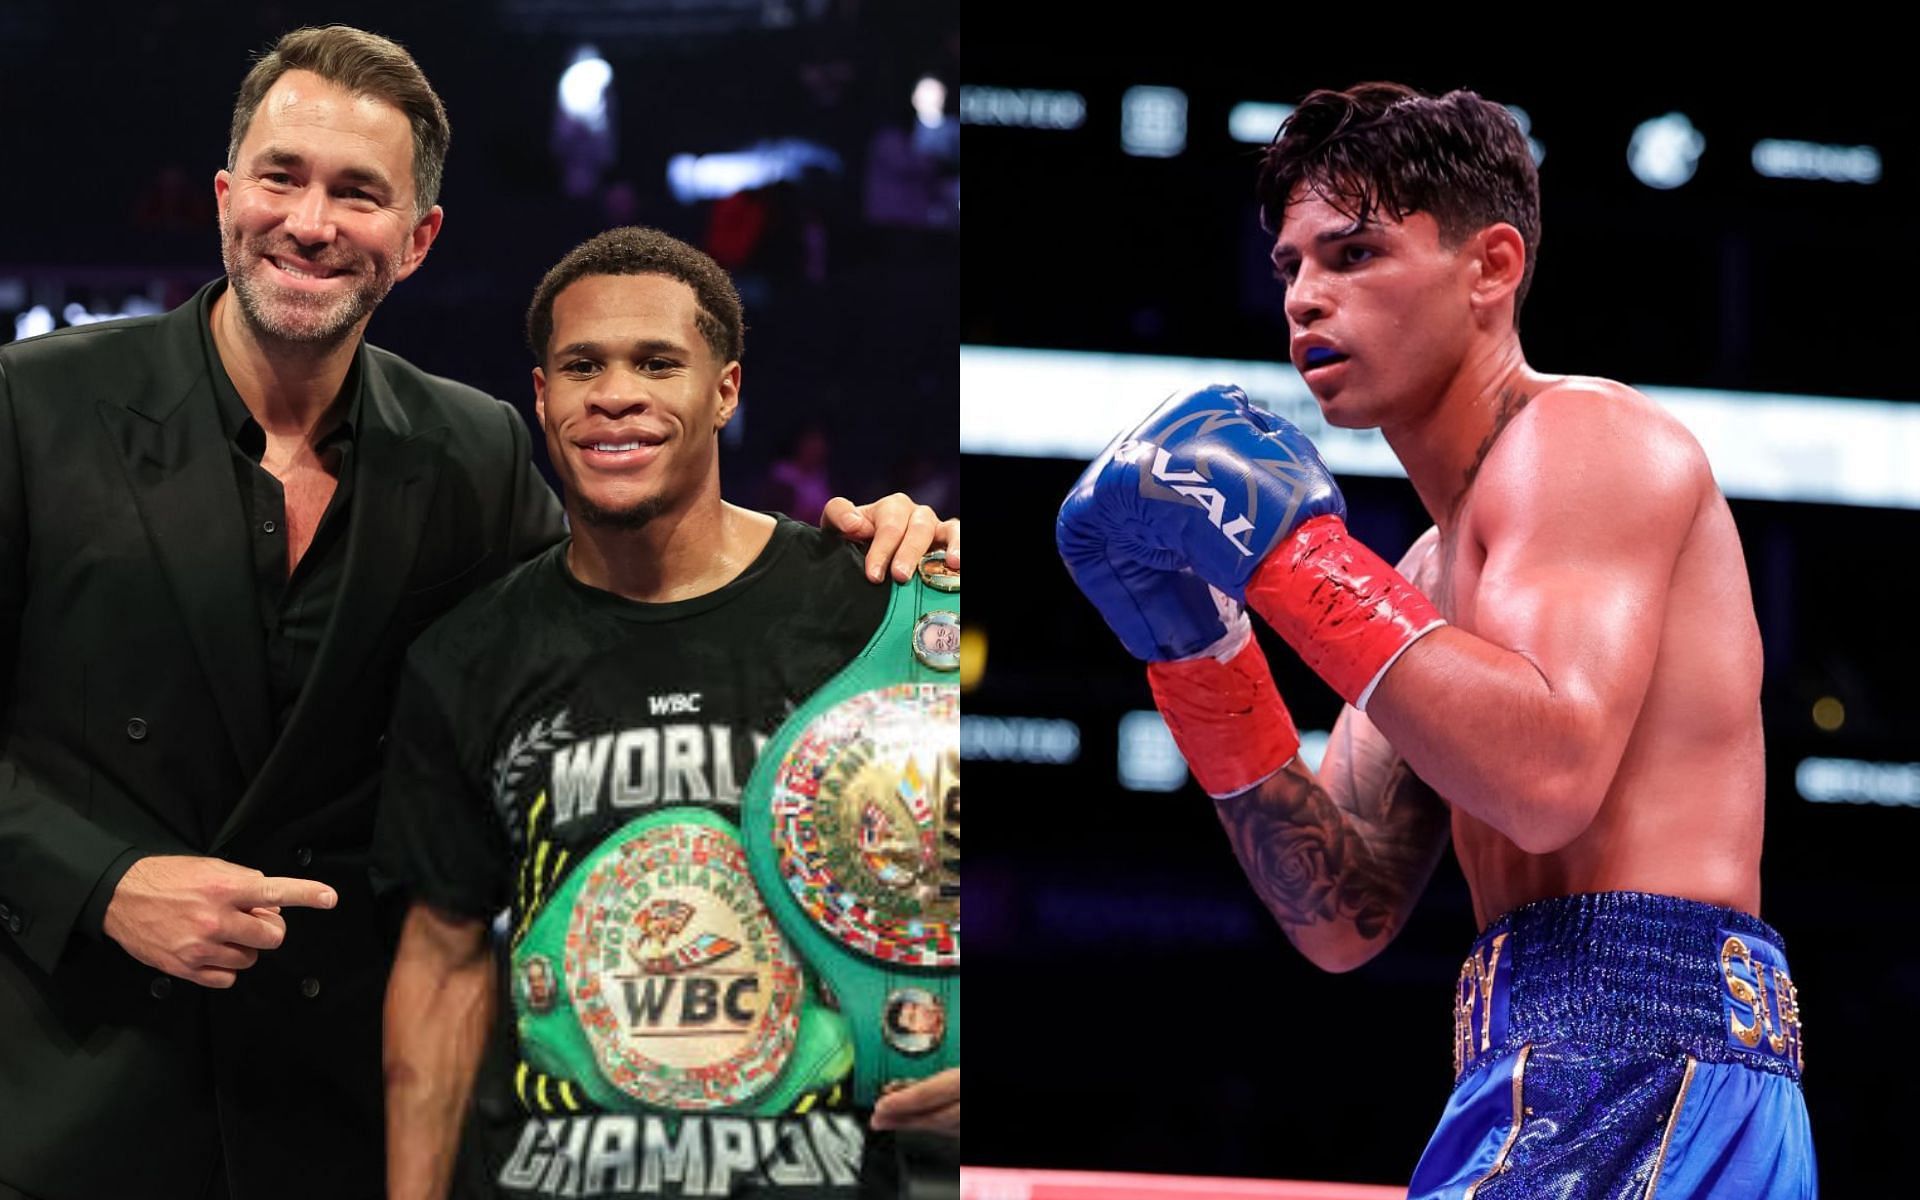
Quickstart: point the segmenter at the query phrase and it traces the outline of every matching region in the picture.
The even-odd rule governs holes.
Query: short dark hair
[[[535,291],[527,315],[527,341],[536,361],[543,361],[553,330],[553,304],[558,294],[573,282],[587,276],[659,274],[684,282],[693,290],[696,300],[695,325],[722,364],[742,359],[744,332],[742,303],[730,277],[708,254],[655,228],[631,226],[607,230],[574,248],[546,273]]]
[[[410,54],[398,43],[377,34],[342,25],[301,28],[284,35],[256,61],[242,83],[232,114],[227,169],[235,169],[239,147],[266,93],[287,71],[306,70],[350,91],[389,102],[406,114],[412,133],[416,220],[425,215],[437,200],[450,140],[450,127],[441,101]]]
[[[1444,244],[1454,248],[1476,231],[1498,222],[1511,223],[1523,236],[1526,258],[1522,280],[1515,296],[1515,324],[1531,284],[1540,237],[1539,177],[1527,138],[1507,109],[1465,89],[1434,97],[1397,83],[1363,83],[1344,91],[1318,89],[1304,98],[1263,154],[1257,189],[1263,226],[1276,235],[1284,222],[1289,196],[1303,183],[1357,222],[1366,222],[1377,209],[1398,221],[1417,211],[1434,216]]]

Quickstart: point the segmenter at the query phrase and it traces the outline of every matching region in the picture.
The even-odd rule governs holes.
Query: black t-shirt
[[[739,798],[759,751],[783,720],[868,644],[890,595],[864,578],[859,548],[782,517],[765,549],[742,574],[719,590],[685,601],[645,605],[582,584],[569,573],[564,542],[469,599],[421,637],[410,653],[394,716],[376,847],[377,873],[420,902],[495,922],[504,986],[496,1039],[480,1075],[459,1174],[464,1186],[509,1195],[758,1195],[786,1197],[889,1194],[892,1184],[874,1177],[888,1160],[852,1103],[830,1036],[832,1000],[766,914],[738,846]],[[814,1063],[813,1085],[770,1102],[754,1082],[798,1060]],[[605,928],[629,942],[602,944]]]

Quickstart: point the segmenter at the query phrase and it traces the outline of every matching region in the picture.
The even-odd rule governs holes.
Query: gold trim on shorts
[[[1688,1056],[1686,1069],[1668,1122],[1666,1127],[1645,1196],[1647,1200],[1653,1200],[1658,1181],[1666,1159],[1671,1139],[1698,1063],[1692,1056]]]
[[[1472,1200],[1482,1184],[1508,1169],[1508,1157],[1519,1135],[1525,1114],[1522,1097],[1523,1077],[1525,1067],[1531,1048],[1531,1042],[1520,1047],[1512,1075],[1512,1100],[1513,1116],[1512,1125],[1492,1168],[1484,1175],[1469,1186],[1462,1200]]]

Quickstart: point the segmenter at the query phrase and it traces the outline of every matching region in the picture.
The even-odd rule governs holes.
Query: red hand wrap
[[[1265,659],[1254,639],[1250,637],[1226,664],[1210,656],[1179,661],[1148,663],[1147,674],[1158,709],[1197,782],[1209,795],[1219,799],[1247,790],[1279,771],[1298,752],[1299,738],[1292,720],[1278,694]]]
[[[1262,616],[1321,678],[1346,700],[1363,711],[1375,684],[1408,645],[1445,621],[1430,600],[1375,553],[1351,537],[1340,517],[1329,515],[1306,521],[1268,555],[1247,583],[1246,604]]]

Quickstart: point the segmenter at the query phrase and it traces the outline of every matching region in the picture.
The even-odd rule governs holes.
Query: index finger
[[[288,877],[267,877],[263,876],[241,892],[240,906],[248,908],[290,906],[330,909],[337,903],[337,893],[330,887],[317,881]]]

